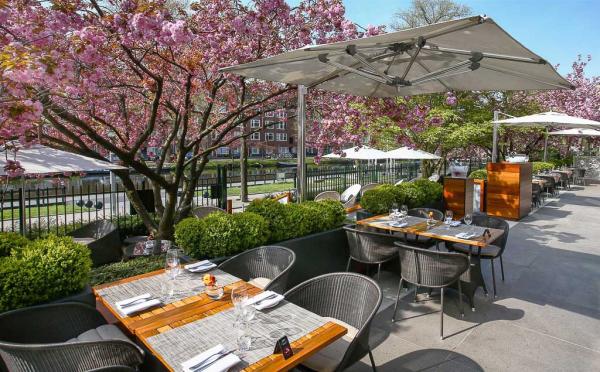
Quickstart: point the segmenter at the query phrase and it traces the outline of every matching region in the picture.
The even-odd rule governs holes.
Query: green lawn
[[[294,187],[294,182],[283,182],[281,183],[266,184],[256,185],[248,185],[248,194],[260,194],[280,192],[288,191]],[[240,187],[235,187],[233,188],[228,188],[227,195],[230,196],[240,196]]]
[[[67,205],[59,204],[60,205],[40,206],[39,211],[37,207],[30,207],[26,213],[27,218],[32,218],[67,214],[76,213],[86,212],[91,211],[92,214],[96,209],[89,209],[84,207],[80,207],[71,204]],[[20,212],[18,208],[14,208],[12,209],[8,208],[2,210],[2,219],[5,220],[15,219],[19,219]]]

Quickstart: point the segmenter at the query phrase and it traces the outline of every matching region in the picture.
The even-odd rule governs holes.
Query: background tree
[[[391,27],[396,30],[418,27],[465,17],[472,15],[472,11],[470,7],[451,0],[412,0],[409,9],[401,10],[394,14],[394,20]]]

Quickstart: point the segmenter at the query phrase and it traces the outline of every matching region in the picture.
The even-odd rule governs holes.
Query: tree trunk
[[[247,141],[245,137],[241,139],[240,154],[240,200],[243,202],[248,202],[248,191],[247,187],[248,167],[248,154]]]

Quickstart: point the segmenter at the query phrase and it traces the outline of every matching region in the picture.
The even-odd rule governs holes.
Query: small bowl
[[[214,286],[207,286],[205,292],[208,297],[214,300],[218,300],[222,298],[224,294],[224,290],[222,287]]]

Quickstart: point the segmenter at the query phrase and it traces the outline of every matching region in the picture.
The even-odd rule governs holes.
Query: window
[[[251,147],[251,155],[260,155],[260,149],[257,147]]]
[[[276,122],[275,128],[278,129],[285,130],[286,128],[286,123],[284,122],[278,122],[277,124]]]
[[[284,110],[279,110],[277,113],[277,117],[280,118],[285,118],[286,116],[286,111]]]
[[[231,150],[227,147],[221,147],[217,149],[217,154],[220,155],[228,155],[230,151]]]
[[[284,146],[280,147],[279,148],[279,154],[288,154],[289,152],[289,148],[287,147],[282,147]]]
[[[250,125],[251,123],[251,128],[258,128],[260,127],[260,123],[261,123],[260,119],[251,119]]]
[[[260,133],[258,132],[254,132],[256,133],[252,133],[250,137],[251,140],[260,140]]]
[[[275,113],[274,111],[270,111],[265,113],[265,117],[275,117]]]
[[[270,132],[266,132],[265,135],[265,140],[268,141],[274,141],[274,133]]]
[[[287,133],[276,133],[276,140],[279,141],[287,141]]]

